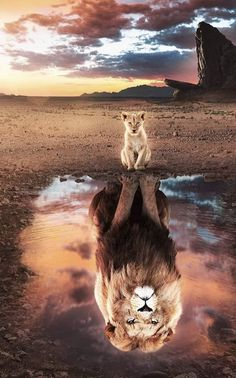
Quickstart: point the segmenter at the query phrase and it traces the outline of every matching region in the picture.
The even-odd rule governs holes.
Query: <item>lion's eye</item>
[[[129,125],[132,126],[132,122],[129,122]]]
[[[135,319],[133,318],[131,318],[127,320],[127,323],[130,324],[134,324],[135,323]]]
[[[153,325],[158,324],[158,320],[152,320],[152,324],[155,324]]]

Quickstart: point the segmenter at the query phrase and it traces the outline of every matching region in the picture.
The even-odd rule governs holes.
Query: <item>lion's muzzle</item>
[[[145,317],[150,315],[153,311],[155,311],[157,303],[157,299],[153,288],[148,286],[139,286],[141,287],[137,287],[134,291],[134,293],[131,299],[131,305],[134,311],[136,311],[140,313],[140,315],[145,316]]]

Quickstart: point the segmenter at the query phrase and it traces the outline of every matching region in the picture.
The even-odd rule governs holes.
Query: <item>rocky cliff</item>
[[[220,98],[219,94],[236,98],[236,46],[230,41],[216,28],[204,22],[200,22],[195,36],[196,42],[196,46],[199,82],[196,85],[189,83],[180,82],[175,80],[168,79],[164,80],[166,84],[176,89],[175,96],[180,99],[183,98],[193,98],[208,94],[209,93],[218,95]]]

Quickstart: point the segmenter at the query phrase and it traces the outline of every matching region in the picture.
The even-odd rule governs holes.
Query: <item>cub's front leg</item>
[[[129,170],[135,169],[134,168],[135,162],[135,158],[134,153],[132,149],[128,147],[125,147],[121,152],[121,160],[123,165]]]
[[[147,147],[145,146],[143,146],[139,151],[137,160],[134,166],[135,170],[143,170],[145,169],[147,164],[146,163]]]

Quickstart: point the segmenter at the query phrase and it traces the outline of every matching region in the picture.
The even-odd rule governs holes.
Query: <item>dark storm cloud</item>
[[[196,47],[195,38],[195,28],[183,25],[179,25],[181,26],[172,27],[168,29],[160,31],[154,36],[150,37],[145,40],[145,43],[149,45],[157,46],[161,44],[169,46],[174,46],[180,49],[192,49]],[[236,21],[230,27],[218,28],[221,33],[222,33],[234,43],[236,43]],[[207,20],[207,17],[203,17],[203,19]],[[220,21],[217,18],[216,21]],[[232,13],[231,15],[230,19],[232,17]]]
[[[79,53],[72,49],[68,49],[58,48],[60,49],[55,49],[50,53],[46,54],[27,51],[15,50],[7,50],[8,55],[14,58],[11,64],[11,67],[16,70],[25,71],[35,71],[48,68],[54,68],[56,67],[62,69],[74,69],[75,66],[84,63],[88,57],[86,54]],[[18,61],[14,59],[24,58],[25,61]]]
[[[88,69],[81,67],[81,69],[75,70],[68,75],[72,77],[81,76],[90,76],[101,77],[106,76],[132,78],[155,78],[159,76],[171,75],[180,70],[182,63],[191,58],[193,53],[189,52],[185,52],[181,53],[177,51],[168,51],[166,52],[142,53],[135,53],[131,52],[117,57],[103,56],[97,56],[96,61],[96,67]]]
[[[72,287],[68,293],[69,297],[75,302],[80,305],[91,302],[94,300],[94,293],[93,295],[94,287],[94,281],[95,279],[93,275],[86,270],[84,269],[79,269],[69,268],[61,271],[61,273],[65,273],[70,276]]]
[[[226,20],[230,20],[235,18],[236,14],[236,6],[235,9],[230,10],[228,9],[222,9],[218,8],[206,9],[204,8],[198,11],[198,16],[202,17],[202,19],[206,22],[218,21],[222,19]]]
[[[86,77],[101,77],[108,76],[113,77],[136,78],[155,78],[159,76],[171,75],[181,70],[182,64],[192,58],[193,52],[188,52],[170,51],[164,52],[142,53],[135,53],[131,52],[123,55],[113,57],[106,55],[92,54],[88,55],[79,53],[71,49],[65,49],[55,49],[51,54],[47,54],[24,51],[13,50],[9,50],[8,54],[14,58],[26,58],[25,62],[14,60],[11,64],[13,69],[24,71],[34,71],[54,67],[61,69],[65,69],[70,71],[66,76],[73,77],[81,76]],[[93,59],[94,67],[87,67],[82,64],[88,59]]]
[[[92,252],[91,247],[89,243],[82,243],[78,241],[77,241],[65,246],[65,250],[66,248],[69,252],[70,251],[74,252],[78,254],[84,259],[90,259],[92,254]]]
[[[156,46],[160,44],[171,46],[176,46],[177,48],[184,49],[191,49],[195,47],[195,29],[192,27],[188,27],[181,25],[183,26],[173,27],[166,30],[162,31],[155,36],[151,37],[146,40],[146,43],[149,44]]]
[[[136,27],[142,29],[149,30],[153,30],[157,31],[165,29],[181,24],[186,23],[188,24],[192,22],[194,18],[198,15],[200,9],[211,9],[214,11],[215,8],[219,8],[218,16],[222,13],[222,18],[224,18],[224,14],[229,10],[235,10],[235,0],[193,0],[181,2],[176,1],[172,1],[166,2],[158,0],[154,0],[150,2],[152,6],[150,11],[146,11],[144,15],[137,21]],[[210,16],[210,10],[209,13]]]
[[[93,287],[87,285],[83,285],[83,286],[76,288],[72,289],[70,293],[70,297],[78,304],[83,303],[88,303],[94,300],[94,296]]]

